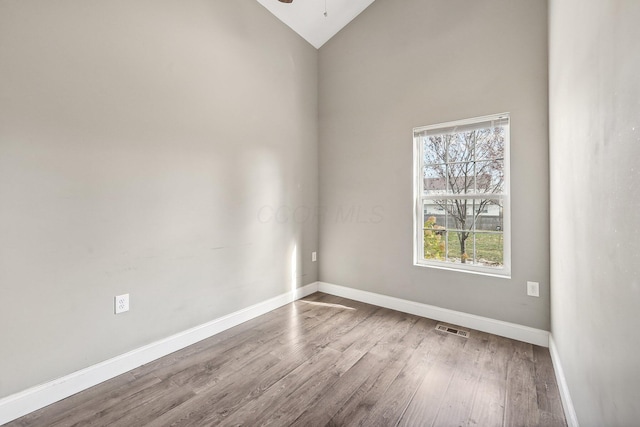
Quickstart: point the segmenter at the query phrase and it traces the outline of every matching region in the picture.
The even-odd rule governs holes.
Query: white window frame
[[[504,278],[511,278],[511,232],[510,209],[510,135],[511,119],[509,113],[496,114],[413,128],[413,153],[414,175],[413,202],[414,206],[413,223],[413,260],[415,266],[434,268],[478,274]],[[425,196],[423,171],[424,163],[423,145],[420,138],[417,134],[427,131],[436,131],[441,129],[472,125],[488,121],[505,120],[509,121],[505,127],[504,160],[504,193],[475,194],[470,196],[457,194]],[[463,263],[456,263],[444,260],[429,260],[424,258],[424,201],[447,198],[452,199],[466,198],[474,199],[485,199],[500,198],[503,203],[503,267],[493,267]]]

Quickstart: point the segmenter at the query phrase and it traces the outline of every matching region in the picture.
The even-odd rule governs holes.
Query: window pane
[[[496,267],[501,267],[503,264],[503,253],[504,245],[502,233],[480,233],[475,233],[475,241],[476,263],[482,265]]]
[[[434,228],[436,229],[445,228],[446,224],[445,212],[445,201],[428,200],[424,202],[423,209],[425,228]],[[430,225],[425,225],[430,222]]]
[[[446,182],[445,178],[446,174],[446,165],[443,164],[439,165],[429,165],[425,166],[423,170],[424,190],[425,195],[442,194],[446,192]]]
[[[448,231],[447,248],[448,249],[447,256],[447,261],[455,263],[471,263],[473,258],[473,233],[469,231],[463,231],[460,230],[456,231]]]
[[[441,164],[446,163],[446,139],[441,135],[436,136],[426,137],[422,139],[424,158],[423,159],[424,164]]]
[[[426,200],[423,204],[423,236],[424,258],[430,260],[444,260],[445,254],[445,215],[444,201]]]
[[[478,193],[504,193],[504,161],[500,160],[495,161],[480,161],[475,163],[476,176],[477,178],[475,184]]]
[[[475,160],[498,159],[504,159],[505,129],[501,125],[500,127],[488,128],[474,131],[475,151]]]
[[[473,155],[474,141],[471,135],[475,132],[460,132],[442,136],[447,142],[447,149],[448,161],[449,163],[458,162],[468,162],[474,159]]]
[[[443,228],[439,229],[432,228],[430,222],[426,221],[426,226],[424,232],[424,258],[431,260],[444,260],[445,256],[445,251],[446,245],[445,241],[446,232]]]
[[[450,199],[452,200],[447,200],[446,209],[448,216],[446,225],[447,229],[470,230],[473,228],[473,199]]]
[[[474,179],[475,171],[473,162],[463,162],[461,163],[454,163],[448,164],[447,172],[448,192],[451,194],[474,194]]]
[[[498,199],[474,199],[475,227],[476,231],[503,231],[504,226],[503,221],[503,213],[502,200]]]

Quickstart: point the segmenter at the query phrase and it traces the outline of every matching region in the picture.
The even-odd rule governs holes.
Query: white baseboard
[[[559,356],[557,348],[552,334],[550,334],[549,341],[549,348],[558,386],[563,407],[568,427],[579,427],[579,425],[576,412],[570,395],[568,386],[562,365]]]
[[[525,326],[475,315],[393,297],[322,282],[318,282],[318,291],[366,303],[428,318],[452,324],[466,327],[521,341],[545,347],[549,347],[549,332]]]
[[[13,420],[126,372],[233,327],[318,291],[318,283],[316,282],[294,290],[174,335],[131,351],[49,382],[0,399],[0,425]]]

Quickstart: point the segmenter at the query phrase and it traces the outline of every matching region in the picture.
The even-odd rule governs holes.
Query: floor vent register
[[[441,331],[455,335],[466,338],[468,338],[469,334],[469,332],[467,331],[452,327],[441,324],[437,324],[436,326],[436,330]]]

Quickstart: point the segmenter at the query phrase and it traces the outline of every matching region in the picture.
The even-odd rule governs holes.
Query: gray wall
[[[581,426],[625,426],[638,425],[640,418],[640,367],[637,360],[640,347],[640,261],[640,194],[637,189],[640,176],[640,58],[638,46],[640,39],[640,2],[633,0],[586,2],[579,0],[552,0],[550,10],[550,112],[552,293],[551,308],[552,331]]]
[[[77,370],[186,329],[317,280],[316,264],[310,263],[310,253],[317,246],[317,224],[299,209],[297,219],[271,213],[283,205],[282,213],[300,206],[311,207],[317,205],[317,51],[253,0],[213,1],[137,1],[5,0],[0,2],[0,284],[0,397]],[[113,296],[129,292],[132,311],[123,315],[113,315]]]
[[[320,131],[320,203],[324,214],[320,227],[320,280],[547,330],[549,325],[548,112],[547,79],[547,2],[542,0],[402,0],[378,0],[320,49],[319,63]],[[412,127],[497,113],[511,111],[512,279],[506,279],[412,266]],[[527,297],[526,280],[541,282],[541,298]]]

